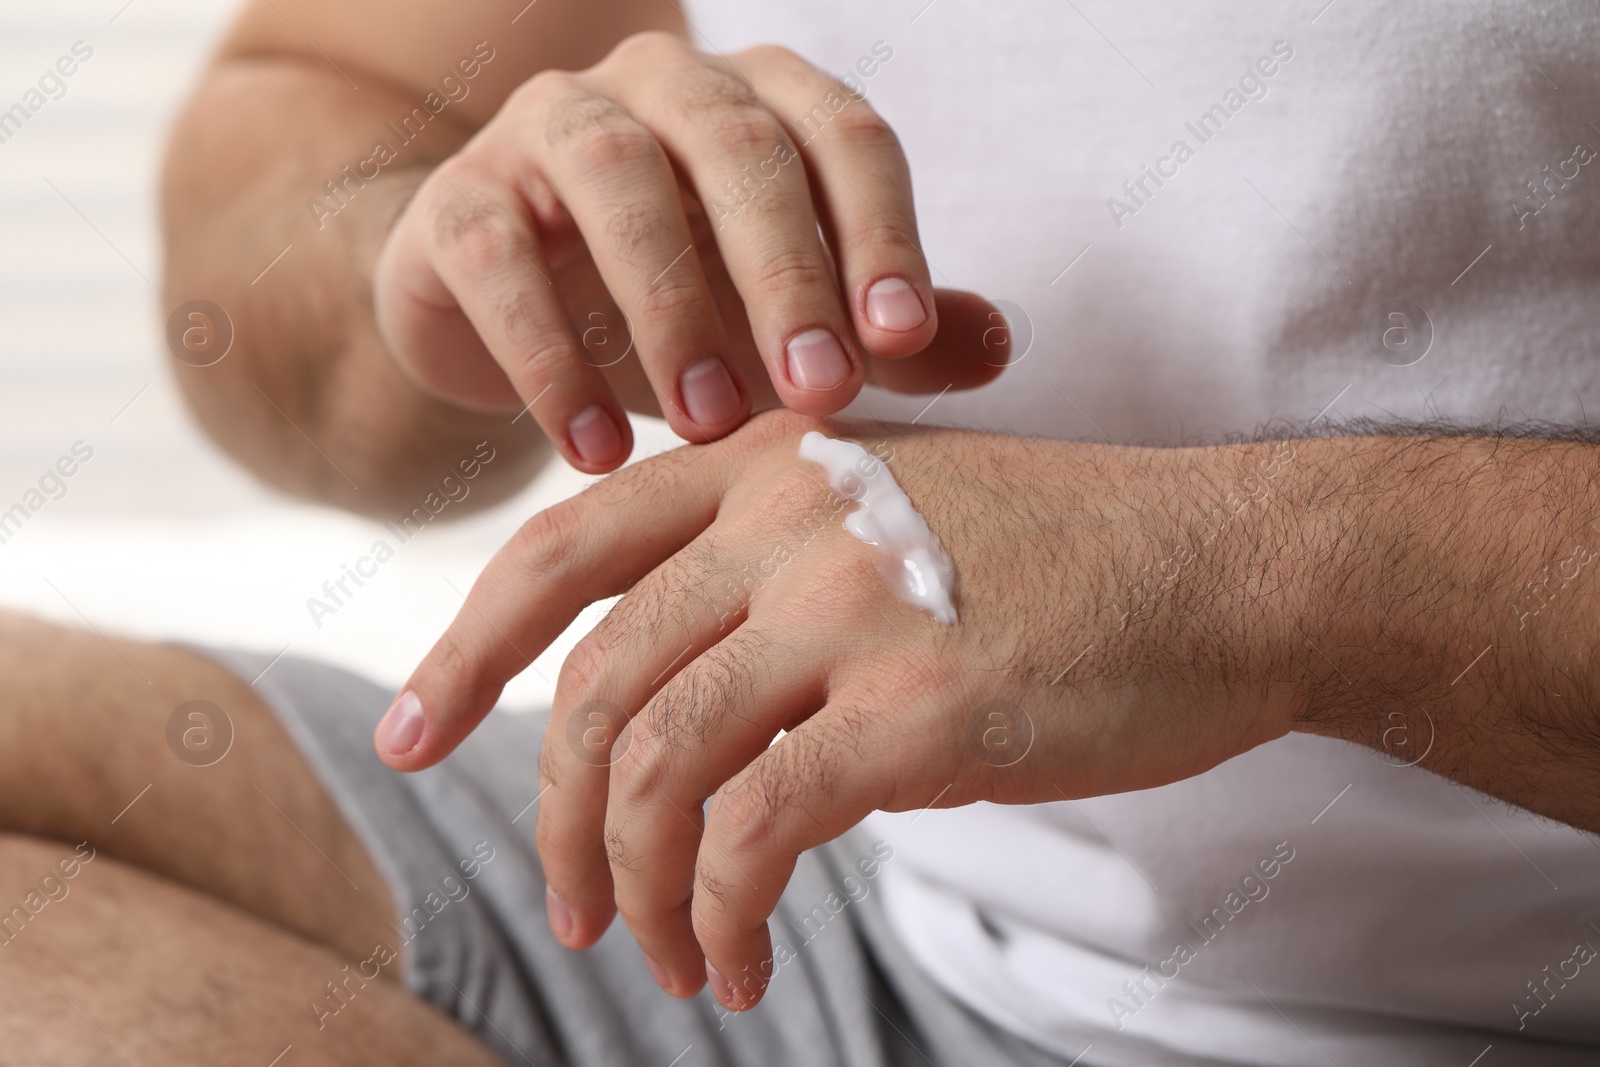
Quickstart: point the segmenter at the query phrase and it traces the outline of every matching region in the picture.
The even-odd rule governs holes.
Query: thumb
[[[959,290],[935,289],[938,330],[932,342],[917,354],[895,358],[870,356],[867,361],[868,382],[894,392],[908,394],[937,393],[948,388],[958,390],[974,389],[995,380],[1010,361],[1023,354],[1016,343],[1024,339],[1013,335],[1013,325],[997,307],[976,294]]]

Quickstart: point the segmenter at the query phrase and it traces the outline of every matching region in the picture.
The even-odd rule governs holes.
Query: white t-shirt
[[[1069,438],[1178,443],[1313,417],[1583,424],[1600,399],[1600,8],[1577,0],[1304,0],[1149,0],[1145,3],[960,0],[697,0],[688,10],[704,45],[724,52],[776,40],[859,85],[900,134],[913,168],[922,239],[936,282],[1009,301],[1027,354],[988,389],[939,398],[922,421]],[[1600,1061],[1600,842],[1356,745],[1292,734],[1181,784],[1082,802],[873,815],[869,825],[897,849],[884,874],[886,901],[908,948],[939,983],[978,1011],[1083,1064],[1450,1065],[1539,1067]],[[929,399],[867,394],[852,412],[909,420]],[[1462,643],[1463,666],[1481,649]]]

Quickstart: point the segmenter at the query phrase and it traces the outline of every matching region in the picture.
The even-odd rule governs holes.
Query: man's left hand
[[[455,621],[408,683],[422,710],[408,729],[380,726],[377,747],[390,766],[413,771],[444,758],[493,706],[501,690],[589,603],[627,592],[564,662],[543,747],[537,841],[552,894],[552,928],[570,948],[594,943],[619,909],[666,989],[682,996],[698,990],[708,960],[720,1001],[744,1009],[760,998],[772,946],[765,925],[802,851],[837,837],[869,813],[992,802],[1038,803],[1149,787],[1193,775],[1290,729],[1261,693],[1229,693],[1222,679],[1249,647],[1209,584],[1187,581],[1209,544],[1163,564],[1173,581],[1136,581],[1139,560],[1194,534],[1172,523],[1176,450],[1118,449],[975,432],[824,423],[781,411],[765,414],[719,444],[686,448],[631,466],[533,518],[488,566]],[[849,506],[831,491],[820,467],[798,458],[798,439],[810,428],[854,439],[885,461],[955,562],[959,622],[947,626],[897,598],[881,572],[878,552],[842,528]],[[1229,648],[1227,664],[1207,650],[1221,638]],[[1218,541],[1247,537],[1238,521]]]

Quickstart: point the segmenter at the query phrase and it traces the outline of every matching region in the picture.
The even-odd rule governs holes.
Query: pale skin
[[[857,247],[843,208],[824,221],[837,282],[763,287],[753,247],[815,255],[813,219],[781,190],[733,223],[771,230],[697,233],[695,199],[663,178],[658,148],[704,193],[695,165],[709,165],[684,130],[649,113],[662,72],[793,128],[794,104],[765,86],[801,69],[771,50],[723,62],[696,58],[654,31],[677,32],[671,5],[617,4],[610,20],[545,0],[525,13],[542,31],[507,37],[465,101],[320,231],[302,203],[479,38],[501,40],[499,8],[310,4],[276,4],[330,56],[313,55],[270,5],[251,7],[176,137],[166,199],[175,296],[188,297],[200,278],[234,277],[244,347],[213,369],[181,371],[186,388],[219,437],[267,477],[312,495],[381,513],[489,434],[514,459],[494,471],[503,493],[525,482],[546,440],[584,471],[613,470],[625,449],[587,458],[570,420],[594,404],[615,418],[623,371],[694,446],[629,468],[532,521],[487,569],[460,616],[408,683],[425,720],[380,728],[378,750],[394,768],[413,771],[442,759],[491,707],[501,688],[588,602],[628,593],[564,666],[543,758],[538,834],[556,936],[575,949],[592,943],[620,911],[670,993],[692,995],[710,975],[724,1005],[748,1008],[764,991],[765,922],[799,851],[837,834],[869,811],[992,801],[1039,802],[1145,787],[1191,775],[1292,730],[1382,747],[1395,710],[1423,709],[1437,737],[1422,767],[1588,831],[1600,830],[1592,575],[1575,561],[1593,516],[1585,505],[1600,459],[1589,443],[1383,434],[1161,451],[1037,441],[987,434],[822,423],[826,430],[892,446],[891,467],[957,562],[961,622],[945,629],[888,596],[868,551],[836,528],[811,528],[828,491],[794,453],[799,436],[873,374],[908,389],[975,383],[971,325],[986,321],[981,300],[927,291],[899,166],[880,131],[816,166],[820,184],[860,164],[897,224]],[[640,355],[596,376],[575,339],[552,343],[553,305],[525,268],[571,264],[575,303],[604,295],[632,321]],[[549,142],[576,93],[589,119],[623,112],[652,136],[577,174]],[[985,761],[968,739],[972,710],[997,699],[1025,711],[1038,735],[1027,758],[1003,770]],[[680,376],[712,348],[736,376],[739,414],[712,424],[689,419]],[[851,373],[832,388],[799,389],[783,346],[812,327],[838,337]],[[631,719],[627,749],[594,761],[566,742],[572,717],[599,700]],[[904,277],[929,319],[885,337],[869,316],[867,289],[886,276]],[[607,213],[641,197],[660,208],[635,262],[605,243]],[[538,131],[514,163],[538,172],[521,203],[504,203],[510,116]],[[439,220],[474,226],[480,208],[510,230],[477,233],[474,257],[446,264]],[[703,313],[652,317],[652,266],[674,272]],[[302,125],[294,155],[264,172],[255,128],[282,129],[289,112]],[[249,293],[245,283],[294,233],[305,236],[306,258]],[[314,452],[250,392],[255,378],[323,449]],[[746,585],[742,577],[780,546],[803,545],[772,577]],[[739,424],[765,387],[792,409]],[[304,310],[303,338],[267,325]],[[733,579],[733,609],[705,593]],[[350,492],[328,466],[360,472]],[[490,313],[526,290],[514,317]],[[359,99],[331,65],[364,82]]]

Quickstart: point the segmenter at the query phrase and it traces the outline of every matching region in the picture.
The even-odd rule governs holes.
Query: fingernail
[[[420,700],[413,691],[406,690],[397,697],[380,722],[375,733],[375,743],[378,748],[391,755],[402,755],[413,749],[421,738],[425,722],[423,710]]]
[[[706,974],[713,993],[717,1000],[725,1006],[731,1008],[736,1008],[737,1004],[733,996],[733,992],[730,985],[711,964],[708,960],[706,966]]]
[[[833,388],[844,382],[851,373],[850,363],[840,343],[831,331],[821,328],[815,328],[801,333],[790,340],[787,346],[787,359],[790,378],[800,388],[810,390],[824,390]]]
[[[623,447],[622,434],[609,412],[599,404],[591,404],[577,413],[569,423],[568,432],[573,448],[585,462],[596,465],[604,465],[617,458]]]
[[[565,944],[572,934],[573,921],[570,909],[551,887],[547,885],[546,897],[548,921],[553,934],[557,940]]]
[[[741,402],[738,390],[724,363],[716,357],[705,357],[687,367],[680,376],[679,386],[685,408],[692,421],[704,425],[719,425],[732,419],[739,413]]]
[[[653,957],[646,953],[644,958],[652,975],[662,989],[670,993],[672,989],[672,982],[670,976]]]
[[[923,324],[928,316],[919,295],[913,286],[902,278],[888,277],[878,281],[869,289],[866,298],[866,310],[869,321],[878,328],[898,332],[909,331]]]

